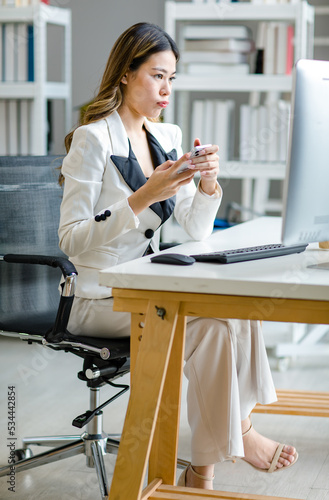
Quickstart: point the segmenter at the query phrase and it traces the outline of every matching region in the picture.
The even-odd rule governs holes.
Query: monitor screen
[[[308,60],[302,59],[295,64],[293,76],[293,81],[289,144],[286,175],[284,183],[283,205],[282,242],[287,244],[319,242],[329,240],[329,61]]]

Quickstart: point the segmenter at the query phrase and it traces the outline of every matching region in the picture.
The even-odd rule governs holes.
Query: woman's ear
[[[121,82],[121,83],[126,84],[127,84],[127,74],[126,74],[122,77]]]

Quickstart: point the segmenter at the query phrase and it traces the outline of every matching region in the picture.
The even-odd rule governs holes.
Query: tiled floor
[[[22,435],[69,434],[75,433],[71,424],[72,419],[86,410],[89,404],[89,395],[84,383],[77,379],[76,374],[81,366],[81,361],[70,354],[52,352],[39,346],[29,346],[19,340],[0,338],[0,388],[0,464],[6,464],[9,455],[8,440],[7,388],[14,385],[16,396],[16,435],[18,443]],[[262,415],[253,415],[253,422],[258,431],[277,440],[291,443],[297,447],[299,454],[298,463],[289,470],[268,474],[257,471],[243,461],[231,462],[216,465],[215,487],[221,490],[314,500],[329,500],[329,420],[320,418]],[[15,481],[15,493],[8,491],[8,478],[0,478],[0,500],[31,500],[97,500],[100,496],[95,471],[86,467],[84,455],[80,455],[60,462],[17,474]],[[276,386],[282,388],[329,390],[329,359],[298,360],[287,372],[272,371]],[[108,432],[120,432],[128,397],[125,395],[104,410],[104,430]],[[189,459],[189,430],[186,418],[185,403],[182,407],[179,452],[180,458]],[[107,455],[105,460],[109,481],[113,472],[115,457]],[[103,391],[102,401],[108,398],[114,390],[106,387]]]

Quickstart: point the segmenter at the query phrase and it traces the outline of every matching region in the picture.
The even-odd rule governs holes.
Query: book
[[[246,63],[248,62],[248,58],[247,54],[243,54],[238,52],[225,52],[209,51],[205,52],[201,51],[183,51],[181,55],[181,61],[183,64],[192,63],[212,63],[231,64]]]
[[[256,52],[255,65],[255,74],[263,74],[264,72],[265,47],[266,37],[266,32],[267,22],[259,22],[257,28],[256,40],[255,47]]]
[[[250,66],[246,63],[236,64],[200,63],[191,63],[187,65],[185,70],[187,74],[192,75],[197,75],[201,76],[203,75],[216,76],[220,75],[224,76],[229,75],[242,75],[249,74],[250,70]]]
[[[0,155],[7,155],[8,150],[7,145],[7,110],[6,101],[4,100],[0,100]]]
[[[185,51],[217,51],[224,54],[237,53],[247,54],[251,53],[254,49],[254,45],[252,40],[236,40],[237,43],[227,43],[223,44],[222,42],[228,39],[218,39],[220,40],[213,39],[209,40],[205,39],[200,39],[198,40],[186,40],[184,47]],[[227,46],[226,50],[224,47]],[[236,49],[233,47],[236,46]]]
[[[234,114],[235,104],[233,100],[216,100],[214,107],[214,122],[213,143],[219,145],[219,156],[221,161],[225,161],[229,160],[233,157],[234,141]]]
[[[11,98],[8,102],[7,116],[8,120],[8,128],[7,132],[8,136],[7,135],[8,141],[8,155],[18,155],[18,107],[17,105],[18,101]]]
[[[272,22],[268,22],[266,26],[265,40],[264,57],[264,74],[268,74],[273,75],[275,71],[275,67],[276,63],[275,61],[276,53],[275,40],[276,42],[276,23]]]
[[[203,104],[204,108],[203,120],[202,133],[202,138],[201,140],[202,144],[209,143],[214,144],[214,135],[213,137],[214,131],[215,109],[215,103],[214,99],[205,99]]]
[[[278,110],[280,118],[280,122],[281,126],[280,126],[278,142],[279,143],[278,150],[278,161],[286,161],[287,157],[288,146],[289,128],[291,108],[290,102],[281,99],[278,103]]]
[[[218,39],[208,39],[186,40],[185,45],[185,50],[196,51],[208,50],[210,51],[233,52],[238,52],[247,54],[255,50],[255,46],[254,41],[250,39],[220,38]]]
[[[30,142],[30,129],[31,131],[30,122],[30,105],[29,100],[23,99],[19,103],[19,152],[20,155],[27,155],[31,153]]]
[[[28,76],[27,80],[30,81],[34,81],[34,30],[33,25],[28,25],[28,38],[27,42],[28,52]]]
[[[193,145],[194,139],[199,138],[202,143],[203,132],[204,110],[204,101],[201,99],[194,100],[192,105],[191,120],[191,142]]]
[[[3,79],[3,26],[0,22],[0,83]]]
[[[251,149],[250,142],[250,134],[251,112],[251,106],[243,103],[240,107],[240,112],[239,135],[239,155],[241,161],[248,161],[252,160],[256,158],[256,152]]]
[[[237,39],[252,39],[252,33],[249,27],[242,25],[189,25],[184,28],[183,37],[187,40],[198,40],[202,39],[204,40],[211,39],[209,40],[218,39],[228,39],[232,38]]]
[[[257,145],[258,143],[257,152],[257,161],[267,161],[267,145],[269,133],[268,128],[268,122],[267,111],[266,106],[262,105],[258,105],[257,128]]]
[[[16,60],[17,64],[17,68],[16,75],[17,73],[16,81],[27,81],[28,77],[28,25],[25,23],[18,23],[17,26]]]
[[[286,74],[287,48],[288,38],[287,40],[288,34],[288,25],[285,23],[278,23],[276,30],[275,50],[276,52],[275,66],[274,73],[277,74],[282,75]]]
[[[4,35],[3,40],[4,45],[3,50],[4,63],[3,70],[3,80],[7,82],[13,82],[15,78],[15,23],[7,23],[3,25],[3,31]]]
[[[287,75],[291,75],[293,66],[294,64],[294,27],[290,24],[287,29],[287,38],[286,59],[286,73]]]

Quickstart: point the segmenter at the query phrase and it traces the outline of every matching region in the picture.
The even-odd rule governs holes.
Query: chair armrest
[[[0,259],[8,263],[40,265],[46,265],[55,268],[60,268],[65,280],[62,286],[62,291],[58,308],[55,322],[51,330],[46,333],[45,337],[48,342],[60,342],[64,337],[67,332],[67,326],[74,298],[76,277],[78,273],[77,272],[74,265],[67,259],[63,257],[38,255],[16,254],[7,254],[0,256]]]
[[[74,265],[67,259],[62,257],[35,255],[11,254],[4,255],[1,259],[9,263],[15,263],[43,265],[47,265],[55,268],[59,267],[61,270],[65,278],[70,275],[74,274],[76,275],[78,274],[76,270]]]

